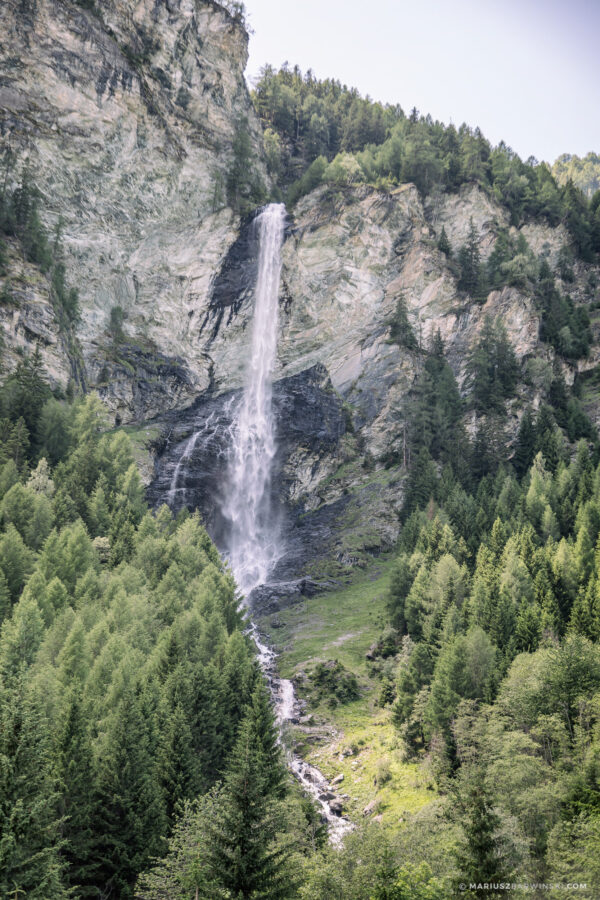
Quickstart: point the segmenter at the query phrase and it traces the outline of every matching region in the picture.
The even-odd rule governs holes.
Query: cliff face
[[[48,229],[62,219],[68,277],[81,295],[82,320],[77,330],[85,383],[98,389],[119,424],[156,420],[164,426],[154,497],[165,491],[181,444],[210,411],[221,424],[226,420],[228,398],[241,387],[248,351],[257,247],[253,228],[226,205],[226,180],[233,164],[235,133],[247,132],[254,173],[267,184],[260,131],[243,78],[248,38],[240,24],[212,0],[104,0],[79,6],[74,0],[4,0],[0,7],[0,136],[22,164],[26,160],[42,195],[41,212]],[[405,298],[413,330],[424,347],[438,328],[459,384],[464,384],[466,358],[486,316],[502,318],[519,361],[534,355],[552,363],[553,351],[539,342],[539,314],[531,297],[513,287],[491,293],[481,305],[458,292],[455,271],[436,245],[443,226],[455,251],[465,242],[472,220],[484,260],[492,252],[499,230],[510,226],[505,210],[475,186],[423,200],[411,184],[389,192],[362,185],[334,192],[321,187],[302,199],[292,214],[283,253],[277,396],[281,411],[278,499],[289,511],[295,536],[303,534],[290,575],[320,553],[344,568],[394,543],[402,497],[401,472],[383,467],[386,456],[402,449],[404,406],[423,357],[391,341],[391,324],[399,297]],[[21,259],[16,243],[8,248],[14,302],[0,307],[7,369],[15,364],[19,353],[40,343],[53,382],[64,385],[73,371],[73,347],[62,334],[52,307],[48,280]],[[536,223],[521,229],[534,253],[545,253],[554,266],[568,237],[564,230]],[[515,434],[523,400],[540,403],[535,384],[509,405],[508,433]],[[569,289],[576,302],[584,299],[591,269],[577,262]],[[124,310],[124,336],[115,342],[106,329],[114,306]],[[567,379],[598,364],[598,340],[589,359],[563,368]],[[201,503],[211,494],[192,462]]]
[[[101,393],[122,421],[149,417],[170,406],[184,405],[209,385],[211,363],[198,339],[200,317],[214,272],[236,235],[238,219],[225,204],[225,180],[231,164],[236,127],[243,122],[249,134],[257,171],[262,177],[260,128],[253,113],[243,75],[247,54],[247,36],[241,25],[211,0],[170,0],[161,4],[148,0],[100,0],[88,10],[66,0],[8,0],[0,6],[0,125],[3,146],[12,148],[20,161],[26,160],[42,196],[42,214],[47,227],[62,219],[69,278],[79,288],[83,319],[78,331],[90,385],[99,384]],[[136,365],[148,352],[157,350],[170,372],[167,389],[148,390],[147,367]],[[111,307],[120,305],[126,314],[125,331],[131,345],[115,353],[105,332]],[[19,329],[4,321],[9,345]],[[52,364],[58,380],[68,369]]]
[[[277,499],[289,512],[289,556],[277,573],[282,579],[301,575],[309,566],[318,577],[364,562],[369,554],[390,548],[397,539],[404,478],[398,468],[383,466],[391,451],[401,455],[406,401],[424,357],[391,341],[391,324],[399,297],[404,297],[413,329],[424,348],[438,328],[444,340],[447,357],[461,386],[465,387],[465,361],[486,317],[501,318],[523,370],[531,357],[551,363],[555,353],[539,340],[540,316],[532,297],[513,287],[490,292],[484,303],[473,302],[458,291],[455,271],[436,244],[443,226],[455,250],[465,241],[472,220],[477,231],[482,259],[489,257],[500,229],[509,225],[505,212],[475,186],[424,204],[415,188],[408,184],[390,193],[361,185],[336,195],[322,188],[303,198],[294,211],[283,253],[277,395],[283,411],[292,403],[304,429],[282,413],[280,417]],[[204,422],[217,403],[219,423],[231,392],[241,386],[241,363],[247,358],[252,301],[253,259],[256,250],[249,225],[232,247],[214,283],[202,333],[213,359],[213,397],[202,413],[205,401],[199,400],[200,420]],[[564,230],[531,223],[522,229],[534,253],[544,252],[553,266],[568,238]],[[159,482],[166,486],[184,439],[196,429],[194,416],[180,416],[159,464]],[[523,384],[509,405],[508,436],[515,436],[524,404],[540,405],[542,388]],[[189,488],[210,509],[210,485],[204,481],[204,435],[191,459]],[[574,283],[567,286],[576,299],[583,300],[589,268],[577,263]],[[573,381],[576,370],[597,366],[596,346],[589,359],[572,365],[561,362],[567,381]],[[205,439],[212,447],[220,441],[209,429]],[[315,376],[321,393],[315,394]]]

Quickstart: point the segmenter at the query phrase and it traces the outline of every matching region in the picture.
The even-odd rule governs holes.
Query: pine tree
[[[480,765],[472,765],[470,771],[464,774],[462,788],[458,795],[458,808],[460,812],[460,823],[463,833],[463,842],[454,853],[459,873],[457,881],[461,883],[486,885],[506,881],[510,874],[498,848],[497,837],[500,822],[485,783],[484,768]],[[489,889],[483,887],[470,890],[470,894],[483,900],[491,895]]]
[[[34,900],[66,900],[67,894],[63,885],[64,864],[60,856],[62,845],[60,834],[61,823],[59,814],[57,784],[54,776],[50,727],[43,710],[43,704],[27,687],[25,678],[20,674],[15,681],[13,690],[1,689],[0,694],[0,897],[25,896]]]
[[[98,882],[103,885],[104,896],[121,900],[131,897],[136,879],[151,858],[159,856],[163,847],[166,819],[150,741],[151,722],[143,714],[141,689],[127,689],[118,709],[107,747],[108,753],[100,763],[97,781],[97,793],[94,799],[98,811],[94,827],[96,842],[94,862],[98,867]]]
[[[238,736],[223,783],[223,789],[215,818],[208,827],[210,865],[216,879],[228,896],[246,900],[260,896],[266,900],[283,900],[289,896],[292,882],[288,869],[289,847],[276,841],[276,835],[282,825],[277,800],[281,795],[285,772],[279,749],[273,743],[274,730],[273,715],[265,706],[264,689],[261,685],[253,695],[251,706],[240,726]]]
[[[441,231],[438,241],[438,249],[447,257],[451,257],[452,251],[450,243],[444,226]]]
[[[78,897],[98,897],[96,877],[99,862],[94,857],[94,834],[92,826],[98,817],[94,805],[95,795],[89,780],[94,767],[92,750],[86,728],[86,721],[80,693],[77,688],[71,698],[65,723],[60,737],[57,772],[60,790],[60,809],[63,820],[61,831],[64,844],[61,853],[67,865],[66,882],[76,889]]]

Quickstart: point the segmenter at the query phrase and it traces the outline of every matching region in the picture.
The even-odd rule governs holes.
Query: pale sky
[[[440,121],[478,126],[494,145],[502,139],[525,159],[531,155],[552,162],[563,151],[583,156],[589,151],[600,152],[600,0],[244,0],[252,29],[247,76],[251,82],[265,62],[278,67],[284,60],[305,70],[311,67],[318,78],[333,77],[382,102],[399,103],[407,113],[414,107]]]

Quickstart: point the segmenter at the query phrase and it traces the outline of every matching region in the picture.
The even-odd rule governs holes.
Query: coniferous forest
[[[445,900],[452,897],[531,897],[600,896],[600,320],[600,203],[596,155],[560,157],[553,167],[489,142],[480,131],[373,101],[339,82],[286,66],[264,68],[250,95],[215,78],[200,89],[189,74],[189,22],[180,28],[175,52],[188,81],[172,81],[154,25],[113,20],[109,2],[64,2],[66,21],[112,49],[122,67],[94,84],[107,103],[139,84],[136,149],[151,157],[151,129],[164,129],[151,230],[120,176],[95,228],[79,174],[58,206],[29,141],[3,140],[0,170],[0,900]],[[230,413],[244,386],[256,265],[256,211],[268,202],[287,205],[278,295],[283,365],[273,377],[277,411],[290,433],[277,432],[272,477],[298,559],[250,609],[237,585],[207,498],[222,497],[229,475],[222,462],[235,438]],[[378,364],[369,383],[349,352],[347,380],[334,381],[338,336],[355,328],[351,291],[378,293],[359,266],[373,249],[363,225],[365,200],[377,209],[377,241],[389,226],[394,289],[380,291],[388,306],[359,350]],[[234,69],[245,22],[243,4],[197,0],[202,43],[224,41],[221,64]],[[165,158],[182,159],[198,144],[214,161],[192,203],[189,171],[170,180],[190,217],[180,235],[181,208],[162,233]],[[136,235],[127,264],[109,255],[104,228],[116,248],[131,218]],[[309,792],[295,776],[307,760],[324,779]],[[358,235],[360,248],[340,276],[340,249]],[[275,648],[273,667],[260,665],[256,636]],[[448,289],[442,313],[429,307],[433,282]],[[183,360],[180,336],[187,328],[201,351]],[[38,8],[26,2],[21,25],[35,34]],[[326,298],[331,284],[347,305],[341,315]],[[228,124],[212,124],[194,91]],[[176,258],[173,293],[160,293],[171,276],[166,257]],[[348,825],[337,840],[325,809]],[[283,717],[281,689],[288,684],[294,699]],[[327,227],[301,259],[302,241]],[[194,247],[190,270],[177,254]],[[360,327],[377,310],[360,307]],[[383,250],[368,273],[384,270]]]

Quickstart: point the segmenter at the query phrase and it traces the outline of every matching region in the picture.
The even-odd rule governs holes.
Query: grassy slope
[[[347,809],[352,818],[360,819],[365,806],[375,800],[374,814],[381,814],[384,824],[397,825],[409,814],[422,808],[435,798],[425,773],[418,764],[404,762],[402,743],[391,721],[390,710],[375,705],[380,683],[370,672],[365,653],[380,634],[385,621],[385,596],[389,581],[390,559],[380,558],[366,571],[359,571],[346,587],[309,598],[282,611],[276,616],[261,621],[260,625],[280,654],[279,665],[282,676],[292,678],[319,661],[337,659],[358,677],[362,695],[359,700],[332,708],[326,702],[310,708],[318,727],[313,731],[294,728],[293,735],[303,757],[319,767],[329,779],[343,773],[345,779],[338,789],[341,794],[348,794]]]

